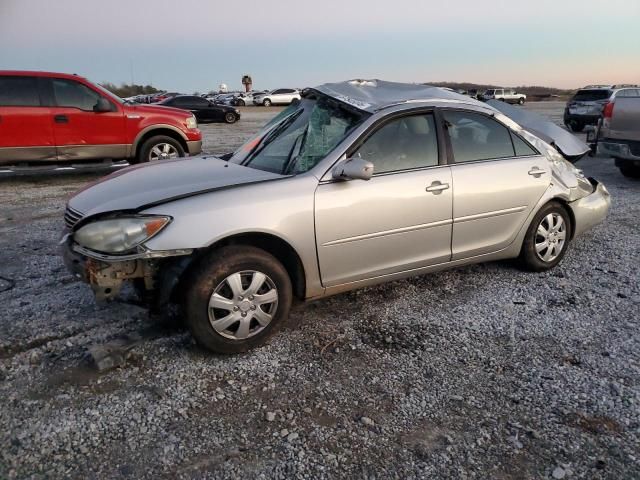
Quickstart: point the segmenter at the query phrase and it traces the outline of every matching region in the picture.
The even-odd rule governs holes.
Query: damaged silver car
[[[154,309],[172,302],[180,304],[195,340],[210,350],[225,353],[241,352],[264,343],[287,319],[292,301],[314,299],[370,285],[478,262],[516,257],[527,270],[544,271],[560,263],[572,239],[605,218],[611,201],[604,185],[586,177],[570,163],[587,154],[589,147],[564,130],[520,108],[497,102],[488,104],[436,87],[385,82],[356,80],[306,89],[300,102],[289,106],[237,151],[219,158],[208,156],[134,166],[113,174],[76,193],[69,201],[65,216],[67,231],[62,241],[67,266],[80,278],[91,285],[98,299],[109,299],[118,294],[124,281],[131,281]]]

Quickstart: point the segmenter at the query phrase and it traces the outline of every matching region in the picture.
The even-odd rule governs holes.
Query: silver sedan
[[[286,320],[293,299],[314,299],[370,285],[473,263],[514,257],[527,270],[542,271],[555,267],[565,255],[572,239],[605,218],[611,201],[604,185],[585,177],[571,164],[589,151],[588,147],[564,130],[511,105],[490,105],[434,87],[361,80],[324,85],[306,90],[302,100],[284,110],[237,151],[222,158],[206,156],[174,161],[162,161],[119,171],[72,196],[65,215],[67,228],[62,242],[66,264],[81,279],[89,283],[100,301],[116,296],[124,281],[132,281],[156,309],[170,302],[181,302],[192,334],[201,345],[216,352],[237,353],[264,343]]]

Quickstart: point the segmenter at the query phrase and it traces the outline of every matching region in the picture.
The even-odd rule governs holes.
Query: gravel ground
[[[59,258],[56,245],[66,196],[96,176],[14,178],[0,183],[0,418],[0,478],[445,478],[512,479],[533,478],[640,479],[640,293],[638,273],[640,183],[622,177],[609,158],[587,158],[579,166],[608,185],[614,203],[607,222],[574,241],[564,261],[550,273],[521,273],[509,261],[477,265],[362,290],[295,307],[289,324],[267,347],[235,357],[214,356],[197,348],[178,320],[169,314],[151,319],[127,291],[121,301],[98,308],[87,286],[73,281]],[[246,109],[239,125],[206,125],[206,151],[225,151],[241,142],[276,110]],[[88,362],[89,347],[127,344],[124,366],[100,375]],[[557,120],[561,103],[530,105]]]

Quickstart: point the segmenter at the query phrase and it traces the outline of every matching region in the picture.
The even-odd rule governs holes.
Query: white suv
[[[277,89],[265,94],[254,95],[253,100],[254,105],[261,105],[265,106],[276,105],[289,105],[295,100],[300,100],[301,96],[299,91],[295,89],[290,89],[285,88],[281,89]]]
[[[489,89],[484,92],[481,96],[481,100],[488,100],[493,99],[503,101],[509,103],[516,103],[522,105],[526,102],[526,94],[517,93],[514,89],[501,88],[499,89]]]

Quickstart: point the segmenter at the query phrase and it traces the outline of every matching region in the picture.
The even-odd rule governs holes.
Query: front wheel
[[[185,151],[178,141],[173,138],[163,135],[157,135],[145,141],[140,148],[137,158],[137,162],[140,163],[172,159],[185,156]]]
[[[224,118],[226,123],[231,124],[236,122],[237,120],[237,118],[235,114],[231,112],[227,112]]]
[[[263,106],[268,107],[272,105],[272,103],[270,99],[265,99],[263,102]]]
[[[292,289],[291,282],[286,270],[278,260],[268,253],[256,247],[238,245],[224,247],[212,253],[198,264],[187,280],[184,308],[187,323],[193,336],[200,345],[214,352],[226,354],[240,353],[264,344],[288,318],[292,297]]]
[[[525,101],[524,98],[520,97],[518,101],[519,105],[524,105]]]
[[[549,270],[557,265],[565,255],[571,236],[571,225],[569,215],[563,206],[556,202],[551,202],[546,205],[536,214],[527,231],[523,244],[520,256],[520,260],[525,269],[538,272]]]
[[[247,103],[243,100],[238,100],[237,104],[239,105],[237,106],[245,106],[246,104]]]

